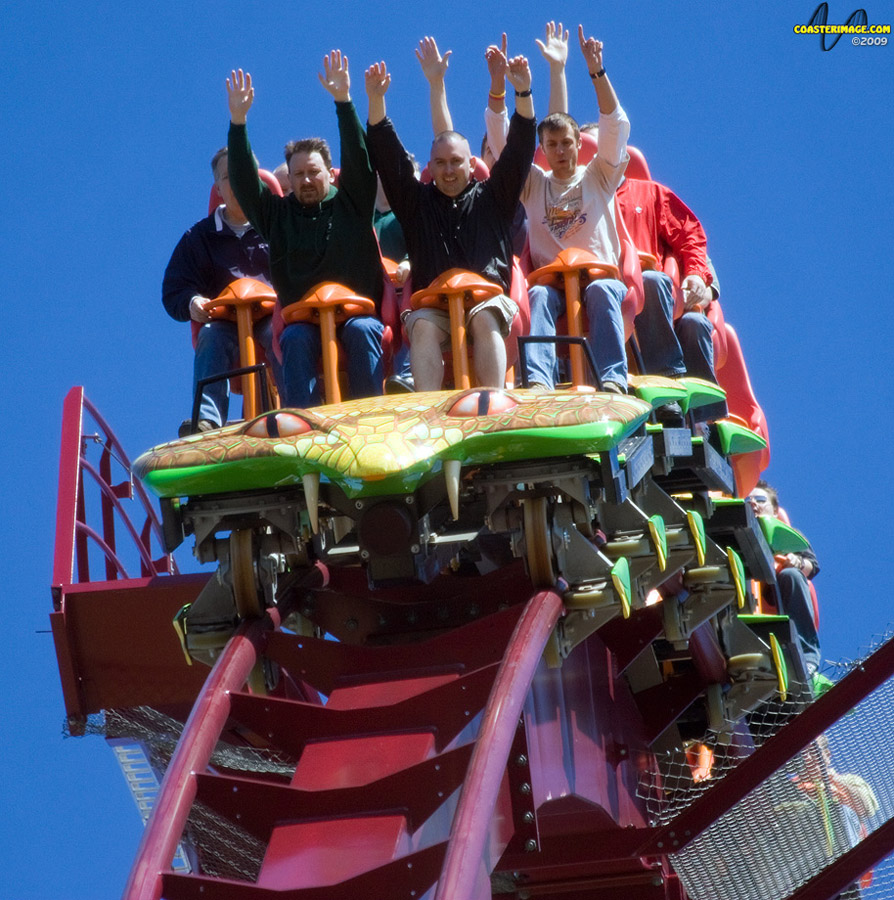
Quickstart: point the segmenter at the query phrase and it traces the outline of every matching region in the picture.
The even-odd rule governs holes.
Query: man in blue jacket
[[[234,322],[212,319],[204,309],[204,302],[217,296],[234,280],[248,276],[270,285],[268,246],[249,223],[230,187],[227,148],[221,148],[212,158],[211,165],[215,184],[223,202],[212,214],[188,229],[175,248],[164,275],[162,287],[162,299],[166,310],[176,320],[197,322],[193,391],[200,379],[226,372],[239,367],[239,352],[236,326]],[[226,424],[229,396],[227,379],[206,386],[201,399],[198,429],[204,431]],[[272,350],[272,317],[268,316],[255,324],[254,337],[264,349],[278,385],[280,381],[279,367]],[[189,433],[191,420],[185,420],[180,427],[181,437]]]

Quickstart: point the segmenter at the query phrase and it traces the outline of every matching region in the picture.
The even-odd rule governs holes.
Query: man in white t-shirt
[[[551,171],[533,166],[521,196],[528,216],[530,255],[536,269],[551,262],[563,248],[577,247],[588,250],[603,261],[618,265],[621,246],[615,222],[614,192],[620,184],[629,158],[626,148],[630,125],[603,66],[603,44],[592,37],[585,39],[582,27],[578,28],[579,43],[598,99],[600,139],[598,152],[587,166],[578,166],[578,153],[581,145],[580,132],[576,120],[564,113],[555,113],[542,120],[538,127],[539,140]],[[627,377],[624,331],[621,304],[628,290],[621,280],[597,279],[586,286],[582,299],[589,320],[591,345],[596,360],[598,376],[605,390],[626,393]],[[557,319],[565,308],[561,291],[543,285],[530,288],[531,335],[555,335]],[[528,349],[528,380],[552,388],[557,375],[555,346],[549,344],[531,344]]]

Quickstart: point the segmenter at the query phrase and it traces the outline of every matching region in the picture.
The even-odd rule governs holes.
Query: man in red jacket
[[[712,335],[713,326],[704,313],[708,306],[719,294],[706,250],[706,237],[703,227],[692,211],[668,188],[656,182],[626,178],[616,192],[617,207],[638,250],[650,253],[660,260],[672,253],[680,262],[684,303],[684,315],[672,325],[674,304],[673,287],[670,277],[661,271],[645,270],[643,276],[646,301],[637,323],[642,316],[655,318],[651,328],[673,328],[681,349],[681,362],[688,374],[715,382]],[[642,349],[646,370],[650,372],[649,344],[644,343]]]
[[[660,261],[671,255],[676,256],[680,263],[685,313],[674,323],[673,283],[667,274],[654,270],[643,270],[645,298],[644,308],[635,321],[638,330],[653,337],[660,336],[660,341],[641,341],[641,350],[646,371],[673,375],[686,374],[716,383],[712,335],[713,325],[704,313],[710,304],[719,297],[719,287],[706,250],[706,236],[700,221],[684,202],[666,186],[650,180],[625,178],[615,193],[616,206],[637,249],[651,254]],[[727,415],[726,403],[722,402],[694,409],[692,414],[699,420],[713,420]],[[659,372],[660,365],[667,365],[668,349],[676,344],[679,352],[670,372]],[[597,123],[585,123],[580,129],[598,139]],[[661,360],[652,356],[655,347],[661,348]]]

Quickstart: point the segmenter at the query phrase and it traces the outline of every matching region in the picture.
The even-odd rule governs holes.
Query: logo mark
[[[845,23],[844,28],[834,34],[834,38],[829,46],[825,46],[827,34],[826,28],[828,21],[829,3],[821,2],[817,7],[808,23],[808,33],[813,33],[812,28],[819,25],[816,29],[820,35],[821,49],[828,52],[835,47],[845,30],[849,28],[853,31],[858,30],[862,31],[868,24],[868,16],[866,10],[861,8],[852,12]]]

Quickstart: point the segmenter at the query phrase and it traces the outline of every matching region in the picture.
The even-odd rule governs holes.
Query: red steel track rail
[[[541,591],[530,599],[508,645],[486,707],[479,735],[452,824],[444,864],[434,900],[454,900],[473,896],[493,813],[512,742],[530,684],[547,642],[563,609],[561,597],[553,591]]]
[[[123,900],[161,900],[163,874],[168,870],[188,817],[196,792],[196,774],[205,770],[230,713],[230,693],[242,688],[256,662],[266,631],[279,626],[279,612],[273,607],[264,619],[243,622],[216,662],[188,719],[162,783],[160,791],[145,829],[129,879],[123,894]]]

